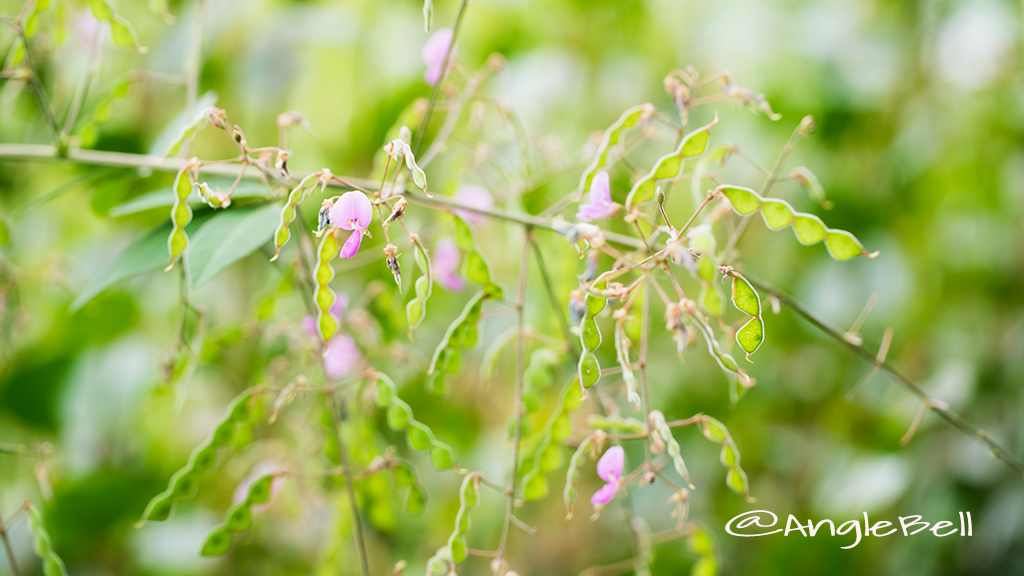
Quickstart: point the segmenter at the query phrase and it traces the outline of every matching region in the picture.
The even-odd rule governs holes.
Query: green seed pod
[[[726,267],[727,274],[733,278],[732,291],[732,301],[736,309],[751,317],[735,334],[736,343],[745,351],[748,362],[751,354],[758,349],[764,339],[764,323],[762,317],[761,304],[757,293],[749,282],[738,273]]]
[[[680,448],[678,443],[673,436],[671,428],[668,426],[663,414],[657,410],[652,410],[649,415],[649,419],[652,425],[654,432],[665,445],[674,467],[676,471],[686,482],[691,489],[695,488],[690,479],[686,465],[681,456]]]
[[[626,210],[630,211],[633,207],[656,198],[657,181],[677,178],[682,169],[684,159],[700,155],[704,153],[708,142],[710,129],[718,122],[717,112],[715,118],[708,124],[686,135],[674,151],[659,158],[650,172],[635,183],[626,199]]]
[[[44,576],[68,576],[63,562],[53,549],[50,537],[43,521],[42,516],[36,507],[30,503],[26,503],[26,510],[29,520],[30,529],[33,536],[34,547],[37,554],[43,561],[43,570]]]
[[[217,447],[208,442],[197,447],[194,451],[190,460],[190,465],[195,472],[205,472],[210,470],[217,464]]]
[[[236,432],[236,424],[229,418],[225,418],[215,429],[212,438],[212,444],[215,446],[222,447],[227,445],[234,440]]]
[[[432,444],[432,434],[430,429],[416,421],[411,421],[407,430],[407,438],[410,445],[413,449],[421,451],[429,449]]]
[[[248,503],[244,502],[235,505],[230,508],[227,514],[227,519],[225,523],[225,527],[228,532],[235,533],[241,532],[250,528],[252,524],[252,514]]]
[[[208,535],[200,553],[203,556],[217,556],[225,554],[230,547],[231,541],[231,533],[226,526],[221,525]]]
[[[179,499],[187,498],[194,495],[198,486],[198,475],[191,469],[187,467],[178,471],[172,478],[170,482],[172,489],[172,494],[174,498]]]
[[[250,505],[255,505],[268,503],[272,496],[272,491],[273,483],[276,478],[274,474],[268,474],[257,479],[251,484],[247,494],[246,502]]]
[[[748,502],[756,501],[749,495],[749,483],[747,477],[740,464],[740,454],[726,427],[720,421],[708,416],[703,416],[698,422],[698,426],[704,436],[715,443],[723,445],[720,454],[720,461],[728,470],[726,481],[727,486],[734,491],[743,495]]]
[[[290,231],[289,227],[296,215],[296,208],[300,202],[304,199],[309,191],[314,188],[318,177],[318,173],[314,173],[307,176],[290,192],[286,203],[282,208],[280,222],[274,236],[275,240],[275,253],[270,261],[275,261],[278,257],[281,249],[290,238]]]
[[[431,266],[428,252],[417,236],[413,236],[410,240],[413,245],[416,264],[422,275],[414,282],[414,297],[405,305],[410,338],[414,329],[419,326],[426,314],[426,303],[432,294],[433,279]]]
[[[869,253],[855,236],[846,231],[828,228],[817,216],[798,212],[790,205],[782,200],[764,198],[751,189],[735,186],[721,186],[714,191],[729,200],[734,211],[741,216],[747,216],[760,211],[767,228],[777,231],[791,226],[798,241],[804,245],[812,245],[823,241],[831,257],[839,262],[862,255],[872,258],[877,256],[878,252]]]
[[[563,494],[564,501],[567,509],[567,519],[571,519],[573,515],[573,503],[577,494],[575,484],[579,479],[580,474],[579,469],[592,442],[592,437],[588,436],[578,447],[570,459],[567,471],[565,486]]]
[[[618,144],[625,130],[645,121],[655,112],[654,106],[648,103],[636,106],[627,110],[610,126],[606,129],[601,143],[595,153],[595,157],[592,163],[583,173],[579,186],[580,194],[586,193],[590,188],[592,181],[597,172],[608,165],[609,150]]]
[[[191,194],[193,186],[187,166],[178,172],[174,182],[175,198],[171,213],[172,230],[168,239],[168,246],[170,261],[165,271],[172,269],[175,261],[188,247],[188,238],[184,228],[192,220],[192,211],[188,203],[188,199]]]
[[[314,272],[315,280],[317,285],[314,298],[318,311],[318,320],[317,324],[320,335],[324,342],[328,343],[336,333],[339,327],[338,322],[329,311],[336,298],[334,291],[330,288],[329,284],[334,275],[332,264],[333,259],[337,256],[339,249],[336,232],[332,231],[323,235],[317,253],[318,257]]]
[[[430,455],[433,465],[439,470],[445,470],[454,467],[454,459],[449,447],[439,442],[435,441],[430,449]]]
[[[153,498],[149,503],[142,516],[142,521],[166,521],[170,516],[174,506],[174,496],[172,491],[168,490]]]

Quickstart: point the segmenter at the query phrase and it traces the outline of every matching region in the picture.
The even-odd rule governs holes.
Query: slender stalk
[[[62,139],[66,139],[71,134],[88,90],[89,86],[97,68],[96,55],[100,51],[104,36],[101,34],[96,34],[89,48],[84,75],[75,92],[61,132]]]
[[[47,120],[48,125],[56,139],[60,142],[61,138],[61,131],[56,117],[49,99],[39,78],[38,69],[34,60],[27,35],[25,31],[24,26],[19,19],[17,23],[17,31],[23,43],[25,54],[25,61],[30,70],[30,82],[36,95],[40,105]]]
[[[333,394],[328,396],[329,407],[332,417],[332,428],[333,428],[346,485],[346,489],[354,522],[360,559],[364,576],[370,576],[370,572],[361,518],[359,512],[353,484],[353,477],[349,464],[343,439],[341,434],[337,403]]]
[[[0,540],[2,540],[5,550],[11,569],[12,574],[15,576],[20,576],[21,574],[15,558],[14,552],[9,539],[6,526],[2,517],[0,514]]]
[[[578,339],[573,337],[565,313],[564,307],[560,304],[554,289],[554,285],[549,273],[539,246],[535,239],[532,236],[532,230],[528,228],[527,234],[534,253],[535,259],[538,265],[546,291],[548,297],[554,313],[558,319],[564,337],[571,347],[575,348],[575,343]]]
[[[509,531],[513,520],[520,445],[522,433],[523,402],[522,398],[524,385],[525,351],[525,307],[530,248],[529,230],[526,230],[520,267],[519,288],[517,303],[517,327],[518,333],[516,353],[516,374],[515,395],[513,411],[515,418],[511,464],[511,471],[508,489],[508,498],[502,532],[497,552],[499,558],[503,555],[507,541]]]
[[[441,87],[446,79],[449,63],[456,44],[466,10],[470,0],[462,0],[453,29],[452,39],[444,58],[442,65],[440,77],[433,87],[423,119],[419,128],[414,135],[414,141],[412,147],[414,154],[418,154],[425,133],[429,126],[433,110],[436,107]]]
[[[1024,463],[1013,454],[990,437],[987,432],[979,428],[948,408],[945,403],[931,396],[916,382],[908,377],[887,361],[877,362],[877,353],[851,341],[845,337],[845,332],[837,329],[805,307],[786,293],[771,285],[751,277],[748,273],[745,277],[757,288],[772,295],[817,328],[855,353],[869,361],[892,376],[914,394],[923,400],[928,408],[934,411],[956,429],[985,443],[995,456],[1024,477]]]

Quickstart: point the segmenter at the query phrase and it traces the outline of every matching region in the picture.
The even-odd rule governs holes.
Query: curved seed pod
[[[110,27],[111,37],[116,45],[131,46],[139,53],[144,53],[148,50],[139,44],[136,34],[131,24],[126,20],[115,12],[108,0],[89,0],[91,10],[93,15],[97,20],[106,21],[110,23]]]
[[[226,513],[224,522],[213,529],[206,539],[200,553],[203,556],[217,556],[225,554],[230,547],[232,534],[247,531],[253,524],[252,506],[267,503],[271,500],[273,493],[273,484],[276,479],[282,476],[283,472],[272,472],[259,477],[250,484],[245,500],[230,507]]]
[[[470,527],[469,510],[477,505],[479,498],[480,473],[469,473],[464,479],[460,489],[460,505],[456,518],[454,529],[449,538],[447,545],[441,548],[428,562],[428,576],[434,574],[438,575],[443,573],[444,563],[450,563],[453,567],[463,561],[468,555],[466,542],[464,536]],[[442,571],[434,570],[437,565],[442,566]]]
[[[558,405],[546,423],[542,438],[538,444],[533,456],[533,468],[523,476],[520,482],[523,487],[523,498],[528,501],[543,498],[548,492],[548,484],[544,474],[562,465],[562,458],[560,442],[571,435],[572,429],[568,414],[583,404],[584,400],[583,389],[579,383],[578,377],[574,376],[562,390]]]
[[[709,137],[709,131],[718,121],[717,112],[715,118],[708,124],[686,135],[674,151],[659,158],[650,172],[635,183],[627,197],[625,210],[629,211],[632,207],[654,199],[657,188],[657,181],[677,178],[682,168],[684,158],[698,156],[704,153]]]
[[[474,295],[467,303],[462,312],[449,327],[441,341],[436,348],[427,372],[427,382],[428,390],[437,394],[445,393],[444,374],[453,374],[458,372],[461,364],[461,350],[473,348],[476,344],[478,339],[478,326],[480,319],[484,300],[490,296],[483,290]]]
[[[84,123],[80,133],[82,142],[87,145],[94,143],[97,136],[97,127],[108,120],[112,111],[116,101],[122,99],[128,95],[132,86],[132,79],[129,77],[116,84],[111,92],[102,97],[94,106],[89,120]]]
[[[652,410],[649,415],[649,420],[652,427],[652,433],[656,435],[665,445],[674,467],[676,471],[686,482],[690,489],[695,488],[690,479],[685,463],[681,457],[680,448],[678,443],[673,436],[671,428],[668,426],[663,414],[657,410]]]
[[[335,303],[336,295],[329,285],[334,276],[332,261],[338,254],[340,248],[337,239],[337,229],[333,229],[322,235],[317,254],[318,258],[314,271],[316,286],[314,298],[318,313],[317,324],[318,330],[326,345],[336,333],[339,327],[339,323],[330,312],[331,306]]]
[[[405,501],[405,509],[407,513],[413,516],[417,516],[421,515],[425,508],[426,500],[425,492],[422,485],[419,481],[414,468],[411,463],[403,460],[398,460],[391,468],[396,484],[400,487],[410,489]]]
[[[722,370],[731,376],[736,376],[736,387],[730,389],[730,393],[733,403],[737,402],[747,390],[755,385],[757,381],[739,368],[734,358],[729,354],[723,351],[717,340],[711,327],[704,318],[698,315],[694,320],[694,325],[707,343],[709,353],[716,361]]]
[[[220,124],[226,124],[226,111],[211,106],[200,110],[194,118],[187,124],[183,126],[178,136],[170,145],[165,157],[175,156],[182,150],[183,146],[193,138],[199,130],[203,129],[207,123],[211,118],[216,122]]]
[[[165,491],[154,497],[148,504],[138,524],[148,521],[166,521],[171,515],[176,502],[193,497],[197,491],[200,477],[214,468],[217,463],[219,452],[232,444],[236,446],[246,441],[238,437],[238,428],[247,425],[254,416],[256,401],[262,390],[258,389],[248,389],[239,394],[231,403],[207,440],[194,449],[187,464],[172,476]]]
[[[319,173],[314,173],[308,175],[290,192],[286,203],[282,208],[281,215],[281,219],[275,234],[275,254],[269,261],[275,261],[278,257],[281,249],[290,238],[290,232],[289,227],[296,215],[296,207],[306,196],[308,192],[314,188]]]
[[[563,497],[567,510],[567,514],[566,519],[571,519],[573,515],[573,503],[577,494],[575,484],[580,478],[579,468],[582,464],[585,457],[586,451],[592,445],[593,436],[588,436],[580,444],[570,459],[567,471]]]
[[[396,431],[405,431],[409,445],[415,450],[422,451],[429,451],[432,462],[437,469],[444,470],[456,467],[450,446],[437,440],[431,429],[420,422],[416,421],[410,407],[398,397],[396,385],[392,379],[385,374],[376,371],[375,376],[376,399],[378,406],[387,409],[387,419],[389,427]]]
[[[726,267],[721,270],[733,279],[732,288],[732,301],[736,309],[751,317],[736,333],[735,337],[736,341],[745,352],[748,361],[751,354],[758,349],[764,339],[764,325],[760,300],[756,291],[753,287],[743,276],[731,269],[731,267]]]
[[[466,278],[483,286],[488,297],[497,298],[503,297],[503,289],[493,282],[490,264],[480,249],[475,232],[471,226],[460,216],[453,214],[455,225],[454,237],[459,248],[467,253],[463,265],[463,273]]]
[[[554,380],[554,369],[559,365],[560,357],[556,351],[549,348],[540,348],[531,353],[530,360],[523,374],[524,381],[523,400],[527,414],[531,414],[539,410],[541,403],[541,390],[551,385]]]
[[[726,427],[722,423],[711,417],[705,416],[697,422],[699,428],[704,436],[715,443],[723,445],[720,454],[720,461],[728,470],[726,481],[727,486],[734,491],[743,495],[748,502],[756,501],[749,493],[749,484],[745,473],[740,466],[740,454]]]
[[[427,185],[425,173],[417,164],[413,153],[408,143],[400,138],[391,141],[384,146],[384,151],[394,160],[400,162],[404,159],[405,164],[412,174],[414,184],[421,189],[422,189],[426,196],[431,197]]]
[[[807,190],[812,199],[814,200],[825,209],[832,209],[833,203],[826,198],[823,186],[814,174],[806,167],[801,166],[792,170],[791,175],[803,188]]]
[[[44,576],[68,576],[62,560],[53,549],[50,537],[43,521],[42,516],[36,507],[30,503],[26,503],[26,511],[29,519],[30,529],[33,535],[34,548],[38,556],[42,559],[43,571]]]
[[[715,545],[713,539],[704,527],[698,525],[687,539],[687,546],[691,552],[695,553],[699,557],[691,569],[691,576],[716,576],[718,572],[717,554],[715,550]]]
[[[502,351],[506,346],[517,339],[518,335],[518,326],[512,326],[492,341],[491,345],[485,350],[480,369],[480,373],[481,379],[486,380],[491,379]]]
[[[641,409],[641,399],[637,391],[637,380],[632,370],[629,355],[630,342],[625,332],[625,322],[628,317],[626,313],[622,312],[620,317],[616,319],[614,331],[614,339],[617,361],[622,370],[622,377],[626,384],[627,394],[627,400],[630,402],[639,410]]]
[[[752,189],[734,186],[721,186],[715,191],[728,199],[734,211],[741,216],[747,216],[760,211],[767,228],[777,231],[791,226],[798,241],[804,245],[813,245],[823,241],[831,257],[839,262],[862,255],[872,258],[877,256],[878,252],[869,253],[854,235],[846,231],[828,228],[817,216],[798,212],[784,200],[764,198]]]
[[[414,296],[406,305],[406,313],[409,329],[410,338],[414,329],[419,326],[426,314],[426,303],[432,294],[433,279],[432,270],[428,252],[418,237],[414,235],[409,240],[413,244],[415,261],[422,275],[414,283]]]
[[[724,168],[726,164],[731,157],[739,148],[734,144],[726,143],[715,145],[708,154],[703,156],[696,161],[693,170],[693,176],[691,179],[691,193],[694,207],[700,205],[703,201],[706,195],[705,191],[702,186],[702,181],[712,174],[708,172],[708,167],[717,162],[719,168]]]
[[[622,135],[625,130],[645,121],[655,112],[654,105],[647,103],[629,108],[619,117],[617,121],[606,129],[601,143],[596,151],[594,160],[581,176],[580,187],[580,194],[584,193],[590,189],[592,181],[597,172],[608,164],[608,157],[610,149],[619,143]]]
[[[595,321],[594,317],[603,310],[607,303],[604,298],[588,292],[585,297],[585,311],[579,329],[580,339],[582,350],[577,367],[579,380],[584,389],[593,386],[599,380],[601,369],[596,356],[593,352],[600,344],[602,340],[601,332]],[[594,286],[593,289],[598,290],[603,289],[603,286]]]
[[[189,173],[189,166],[185,166],[177,174],[173,186],[175,193],[175,199],[171,211],[172,230],[168,239],[168,246],[170,261],[165,271],[172,270],[175,260],[188,248],[188,237],[185,231],[185,227],[192,219],[192,210],[188,203],[188,199],[194,186]]]
[[[691,234],[690,247],[700,254],[695,271],[691,271],[691,275],[701,284],[701,290],[697,299],[698,303],[705,312],[716,318],[721,318],[724,312],[724,298],[719,285],[716,281],[718,270],[714,257],[716,241],[709,225],[703,224],[694,228]]]

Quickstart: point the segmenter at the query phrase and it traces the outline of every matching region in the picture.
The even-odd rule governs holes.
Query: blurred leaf
[[[170,185],[141,195],[111,208],[108,215],[112,217],[118,217],[136,214],[156,209],[170,209],[174,202],[174,191]],[[243,181],[238,185],[231,198],[233,202],[245,199],[268,199],[268,192],[264,184],[254,181]],[[212,179],[207,182],[213,189],[220,188],[226,190],[230,188],[232,180],[228,179]],[[196,195],[190,198],[189,204],[194,207],[199,207],[205,204]]]
[[[171,228],[170,222],[165,222],[128,246],[122,251],[111,265],[95,277],[70,306],[70,312],[74,313],[96,296],[106,290],[119,281],[162,268],[167,262],[167,236]],[[204,215],[196,218],[185,228],[188,233],[195,233],[208,216]]]
[[[192,285],[197,288],[208,282],[230,265],[253,252],[272,239],[277,224],[279,207],[275,204],[267,204],[259,207],[231,209],[217,212],[206,222],[192,238],[192,244],[187,261]]]

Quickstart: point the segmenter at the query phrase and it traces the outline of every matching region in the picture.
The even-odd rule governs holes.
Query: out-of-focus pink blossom
[[[330,210],[330,220],[333,225],[343,229],[353,231],[340,250],[340,258],[351,258],[358,252],[362,237],[372,220],[373,212],[372,204],[363,192],[351,191],[342,195],[333,205]]]
[[[605,506],[613,499],[620,489],[622,484],[622,475],[624,464],[624,452],[621,446],[613,446],[607,450],[597,463],[597,473],[600,478],[605,481],[606,485],[594,493],[590,502],[597,507]]]
[[[342,378],[352,373],[362,361],[362,355],[352,337],[344,333],[339,333],[328,342],[323,359],[326,376],[331,379]]]
[[[617,213],[619,205],[611,201],[609,177],[607,173],[602,171],[593,178],[589,194],[590,204],[580,204],[576,219],[587,222],[604,219],[613,216]]]
[[[266,503],[254,505],[251,507],[253,511],[259,512],[269,507],[280,491],[283,486],[285,479],[284,474],[279,474],[284,472],[285,468],[276,462],[269,460],[263,460],[254,465],[247,476],[239,483],[233,495],[233,503],[237,504],[245,501],[248,495],[249,490],[253,483],[260,478],[269,474],[278,474],[274,479],[271,485],[270,498]]]
[[[494,205],[494,201],[493,197],[489,191],[481,186],[473,184],[463,184],[459,188],[453,198],[456,203],[470,207],[487,210],[491,209]],[[486,224],[487,217],[474,211],[457,209],[453,212],[473,225],[478,226]]]
[[[427,68],[424,74],[424,80],[428,85],[433,86],[440,80],[445,58],[453,39],[453,30],[449,28],[442,28],[435,31],[428,39],[421,50],[421,58]],[[452,55],[449,59],[449,70],[455,62],[455,49],[452,49]]]
[[[334,303],[329,309],[329,314],[340,322],[344,313],[347,308],[349,303],[349,299],[347,295],[343,293],[338,293]],[[302,318],[302,327],[309,334],[314,336],[318,334],[318,329],[316,317],[312,315],[307,315]]]
[[[96,39],[100,26],[99,21],[94,17],[90,11],[84,10],[77,15],[74,20],[73,28],[75,32],[75,37],[82,46],[92,46]]]
[[[435,277],[440,284],[450,291],[461,291],[464,287],[465,283],[459,272],[462,255],[455,241],[450,238],[444,238],[437,243],[434,252],[434,256],[431,261]]]

